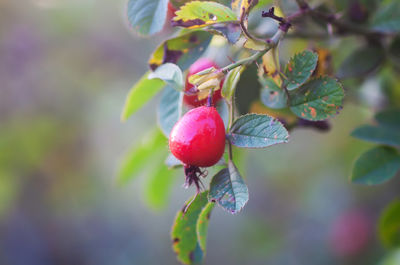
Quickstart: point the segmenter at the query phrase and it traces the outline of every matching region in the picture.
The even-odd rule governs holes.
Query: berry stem
[[[213,86],[210,90],[207,100],[207,107],[211,107],[213,104],[212,105],[213,101],[214,88]]]

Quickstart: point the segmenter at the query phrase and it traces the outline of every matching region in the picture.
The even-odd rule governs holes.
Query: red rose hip
[[[213,67],[217,69],[219,69],[219,67],[211,60],[207,58],[201,58],[191,65],[191,66],[186,77],[185,92],[189,91],[195,87],[191,84],[190,84],[188,80],[190,76],[206,69]],[[197,94],[191,95],[185,94],[183,100],[186,105],[193,107],[197,107],[206,105],[207,101],[207,99],[198,100]],[[213,93],[213,105],[214,105],[222,98],[221,93],[221,89],[218,90]],[[221,87],[222,89],[223,82],[221,82]]]
[[[180,160],[187,166],[206,167],[212,166],[218,162],[224,153],[225,145],[225,127],[222,119],[214,107],[209,107],[203,106],[201,107],[195,108],[186,113],[175,125],[172,130],[169,139],[169,148],[173,155]]]

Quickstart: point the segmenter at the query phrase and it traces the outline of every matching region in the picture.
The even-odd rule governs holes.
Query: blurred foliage
[[[122,154],[141,147],[156,122],[156,103],[160,98],[153,99],[122,126],[119,122],[120,106],[128,89],[147,69],[148,55],[157,48],[157,43],[171,37],[168,30],[152,39],[139,39],[128,30],[128,21],[121,15],[126,5],[125,1],[98,2],[89,0],[79,1],[31,0],[23,3],[18,1],[1,1],[0,53],[2,57],[0,65],[0,196],[0,264],[26,265],[79,264],[177,264],[170,247],[169,227],[176,210],[192,192],[181,188],[183,177],[180,171],[168,171],[159,166],[166,158],[167,139],[160,141],[160,148],[138,174],[138,179],[122,188],[115,184]],[[343,255],[333,250],[332,234],[339,218],[345,213],[363,211],[367,221],[376,227],[381,210],[400,194],[396,177],[381,186],[371,187],[350,184],[347,177],[351,171],[354,160],[374,145],[350,137],[350,133],[360,124],[375,124],[374,113],[390,106],[400,107],[400,88],[396,37],[389,41],[391,56],[370,72],[344,81],[348,101],[340,115],[330,120],[332,130],[323,134],[306,127],[299,127],[293,130],[290,144],[247,153],[234,149],[235,162],[252,191],[251,201],[243,214],[233,218],[221,210],[214,209],[208,236],[214,247],[208,248],[206,264],[303,264],[398,265],[398,251],[388,252],[382,247],[373,229],[366,245],[355,252]],[[327,49],[331,50],[332,66],[336,72],[348,56],[366,43],[358,37],[345,37],[326,40],[289,39],[281,44],[280,54],[285,64],[291,55],[305,49]],[[245,113],[252,107],[270,114],[275,111],[254,103],[261,90],[253,65],[245,70],[239,82],[236,95],[240,112]],[[365,25],[380,2],[373,0],[347,1],[315,1],[310,2],[343,11],[344,19]],[[205,52],[205,56],[214,57],[220,66],[230,63],[225,51],[214,46]],[[326,34],[326,29],[315,25],[309,28],[310,32]],[[290,0],[281,1],[282,10],[294,10]],[[351,10],[354,2],[361,6],[362,14]],[[254,25],[254,29],[260,30],[266,27]],[[150,210],[139,201],[150,204]],[[358,236],[348,232],[350,239]],[[218,171],[210,168],[210,174]]]

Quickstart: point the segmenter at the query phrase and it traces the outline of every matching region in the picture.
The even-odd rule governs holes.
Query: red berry
[[[223,155],[225,147],[225,127],[222,119],[214,107],[209,107],[204,106],[195,108],[186,113],[175,125],[172,130],[169,139],[169,147],[172,154],[186,165],[201,167],[208,167],[217,163]]]
[[[188,75],[186,77],[185,91],[190,91],[193,87],[193,85],[188,82],[188,78],[192,75],[209,68],[212,67],[219,69],[219,68],[212,60],[205,58],[201,58],[194,63],[193,63],[189,69]],[[207,103],[207,99],[205,99],[199,100],[197,96],[198,95],[187,95],[185,94],[183,99],[186,105],[193,107],[196,107],[203,106]],[[213,100],[212,104],[214,105],[222,98],[221,93],[221,89],[218,90],[213,93]],[[221,82],[221,87],[222,89],[223,82]]]

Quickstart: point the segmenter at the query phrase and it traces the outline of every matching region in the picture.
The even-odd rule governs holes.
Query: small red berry
[[[225,127],[222,119],[214,107],[209,107],[203,106],[201,107],[195,108],[186,113],[175,125],[172,130],[169,139],[169,148],[173,155],[180,160],[187,166],[206,167],[212,166],[220,160],[224,152],[225,146]]]
[[[189,83],[188,79],[190,76],[208,68],[213,67],[217,69],[219,69],[219,67],[211,60],[207,58],[201,58],[192,64],[186,77],[185,91],[189,91],[194,87],[193,85]],[[186,105],[193,107],[197,107],[206,105],[207,101],[207,99],[205,99],[199,100],[196,94],[194,95],[189,95],[185,94],[183,100]],[[212,105],[214,105],[222,98],[221,93],[221,89],[218,90],[213,93],[213,100]],[[222,83],[220,85],[222,89],[223,82],[221,82]]]

